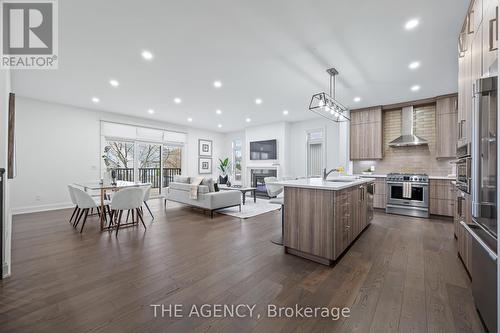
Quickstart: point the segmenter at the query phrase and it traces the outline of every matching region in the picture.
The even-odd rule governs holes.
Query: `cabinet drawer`
[[[430,214],[434,215],[449,216],[451,217],[454,216],[454,200],[432,199],[431,197],[430,204]]]
[[[377,195],[385,195],[386,193],[386,183],[385,179],[380,180],[378,179],[377,179],[374,184],[374,194]]]
[[[386,209],[386,196],[385,194],[381,195],[377,194],[378,195],[374,195],[374,199],[373,204],[374,208]]]

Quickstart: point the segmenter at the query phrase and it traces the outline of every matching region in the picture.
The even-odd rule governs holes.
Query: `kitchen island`
[[[320,178],[314,178],[285,181],[281,181],[276,183],[284,186],[284,218],[283,243],[286,253],[295,255],[327,265],[332,265],[369,224],[373,216],[373,178],[345,177],[339,177],[325,181]]]

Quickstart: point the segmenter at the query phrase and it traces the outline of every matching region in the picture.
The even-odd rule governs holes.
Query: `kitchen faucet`
[[[326,180],[329,174],[333,172],[337,172],[336,171],[340,172],[341,170],[340,168],[336,168],[332,169],[331,170],[327,172],[327,170],[325,167],[323,170],[323,180]]]

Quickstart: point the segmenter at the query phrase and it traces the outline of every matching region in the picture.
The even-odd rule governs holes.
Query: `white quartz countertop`
[[[333,179],[325,181],[321,178],[310,178],[306,179],[290,180],[274,182],[272,184],[281,185],[285,187],[308,188],[315,189],[334,190],[332,191],[340,190],[360,185],[371,182],[375,180],[375,178],[367,178],[365,177],[361,178],[357,177],[353,177],[353,180],[348,182],[337,182]]]
[[[356,176],[365,178],[369,177],[370,178],[385,178],[388,176],[385,174],[372,174],[370,175],[360,174],[358,175],[353,175]],[[432,179],[439,180],[455,180],[456,178],[456,176],[429,176],[429,179],[434,180]]]

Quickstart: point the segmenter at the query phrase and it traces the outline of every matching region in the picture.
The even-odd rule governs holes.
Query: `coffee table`
[[[255,204],[256,202],[256,189],[258,188],[252,187],[233,187],[235,186],[228,187],[222,184],[220,185],[219,186],[219,190],[237,190],[241,192],[242,194],[242,204],[245,205],[246,199],[246,193],[248,192],[252,192],[254,201]]]

